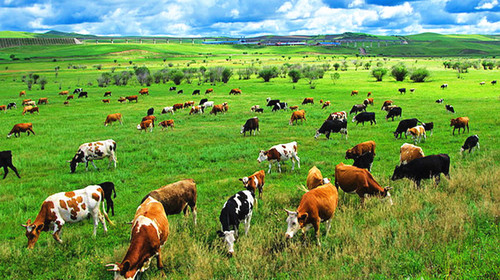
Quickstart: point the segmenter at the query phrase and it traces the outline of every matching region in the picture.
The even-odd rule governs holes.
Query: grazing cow
[[[74,99],[74,95],[71,95],[67,96],[66,100],[70,100]]]
[[[19,96],[19,97],[24,96],[26,95],[26,91],[24,90],[22,91],[20,91]]]
[[[108,126],[108,124],[112,124],[114,122],[119,121],[119,122],[122,126],[122,114],[120,113],[116,113],[112,114],[109,114],[106,119],[104,123],[104,126]]]
[[[225,112],[227,112],[229,108],[227,101],[226,103],[225,101],[222,105],[224,113]]]
[[[370,152],[366,152],[359,156],[354,159],[353,166],[366,169],[371,172],[371,169],[373,164],[374,158],[374,154]]]
[[[328,235],[333,217],[338,203],[338,190],[330,183],[326,184],[313,189],[305,193],[302,197],[299,205],[295,211],[284,210],[288,213],[287,222],[287,230],[285,235],[286,239],[291,239],[301,228],[304,235],[311,226],[314,227],[317,244],[321,246],[320,239],[320,223],[324,221],[326,224],[326,231],[325,236]]]
[[[132,227],[129,247],[125,256],[121,263],[109,264],[105,267],[112,267],[107,270],[114,272],[114,279],[140,279],[135,277],[148,269],[153,258],[157,257],[157,266],[159,270],[163,269],[161,257],[161,248],[165,243],[169,234],[169,225],[167,217],[163,208],[162,204],[152,197],[148,197],[138,208],[135,214],[134,220],[132,222]]]
[[[52,231],[53,238],[59,243],[63,243],[60,237],[60,233],[63,226],[66,222],[75,223],[86,219],[92,215],[94,225],[93,236],[96,236],[99,220],[102,224],[104,229],[104,233],[107,233],[106,220],[112,224],[104,208],[104,204],[102,204],[102,214],[100,208],[104,195],[103,189],[97,185],[92,185],[85,188],[67,192],[62,192],[54,194],[46,198],[42,204],[41,209],[33,223],[28,219],[27,223],[22,225],[26,230],[26,236],[28,240],[28,249],[33,249],[42,231]]]
[[[364,122],[370,121],[371,126],[374,122],[376,125],[375,114],[374,112],[362,112],[352,118],[352,122],[356,122],[356,126],[360,121],[364,126]]]
[[[182,89],[178,91],[177,94],[183,94],[184,93]]]
[[[148,121],[146,120],[151,120],[152,122],[153,127],[154,127],[154,123],[156,119],[156,117],[152,115],[148,115],[148,116],[142,118],[141,122]]]
[[[263,108],[259,108],[255,109],[255,112],[258,113],[263,113],[264,108],[263,110]]]
[[[441,87],[441,89],[444,89],[448,87],[448,84],[442,84]]]
[[[267,100],[267,105],[265,106],[273,107],[277,104],[281,102],[280,101],[279,99],[270,100],[272,99],[268,97],[266,100]]]
[[[392,105],[393,103],[393,101],[391,100],[386,100],[385,102],[384,100],[383,107],[382,105],[381,110],[386,110],[386,107]]]
[[[116,198],[116,192],[114,183],[107,181],[109,182],[105,182],[98,184],[103,190],[104,194],[104,199],[106,202],[106,212],[110,213],[109,212],[111,208],[112,214],[113,217],[114,215],[114,203],[112,199],[112,195],[114,192],[114,198]]]
[[[30,101],[32,100],[28,101],[25,103],[25,106],[35,106],[38,105],[34,102],[36,101]]]
[[[190,111],[189,114],[189,115],[194,114],[200,114],[204,113],[204,107],[202,106],[193,106]]]
[[[199,105],[204,108],[210,107],[213,107],[214,105],[214,101],[207,101],[202,104],[204,105]]]
[[[102,99],[102,102],[105,103],[110,103],[110,99]]]
[[[253,194],[248,190],[243,190],[229,198],[222,208],[219,219],[221,224],[222,230],[217,232],[219,237],[223,237],[228,249],[228,253],[231,257],[234,253],[234,243],[237,237],[238,237],[239,225],[242,220],[244,224],[245,234],[246,236],[250,227],[250,223],[255,199]]]
[[[173,108],[174,113],[177,109],[178,110],[183,109],[184,108],[184,104],[182,103],[177,103],[172,106]]]
[[[454,126],[453,132],[453,136],[456,128],[458,128],[458,134],[460,134],[460,128],[463,128],[463,133],[465,133],[465,129],[467,126],[467,130],[469,133],[469,118],[467,117],[458,117],[460,118],[451,119],[451,121],[450,126]]]
[[[154,108],[152,107],[148,109],[147,112],[147,116],[153,115],[154,113]]]
[[[159,125],[162,129],[160,130],[164,131],[163,130],[168,128],[169,127],[174,128],[174,120],[170,119],[171,120],[166,120],[159,123]]]
[[[234,95],[238,94],[242,94],[242,93],[241,89],[235,88],[233,89],[231,89],[229,95],[234,94]]]
[[[425,128],[421,125],[420,125],[408,129],[406,133],[407,137],[411,135],[414,142],[414,144],[415,144],[421,141],[422,135],[425,141],[426,137]]]
[[[200,95],[200,90],[199,89],[195,89],[192,94],[193,95]]]
[[[368,141],[357,144],[354,147],[347,150],[346,149],[345,159],[355,159],[363,154],[367,152],[371,152],[374,156],[375,155],[376,143],[373,141]]]
[[[83,88],[77,88],[73,91],[73,95],[74,94],[78,93],[83,92]]]
[[[414,118],[410,119],[401,120],[398,125],[395,132],[393,133],[396,139],[399,137],[400,138],[402,138],[403,133],[406,133],[406,131],[410,128],[417,126],[418,121],[419,123],[418,119]],[[405,138],[407,137],[406,134],[405,134]]]
[[[303,103],[302,101],[302,105],[309,104],[314,104],[314,99],[312,98],[304,98]]]
[[[358,93],[358,90],[352,90],[351,92],[351,96],[358,95],[359,91]]]
[[[410,88],[410,92],[413,93],[415,92],[415,88]]]
[[[316,132],[316,133],[314,137],[316,140],[320,134],[325,134],[326,138],[330,140],[330,136],[331,132],[336,133],[340,132],[342,138],[342,135],[345,135],[347,141],[348,134],[347,127],[347,122],[345,119],[339,120],[340,119],[336,119],[334,120],[326,120],[322,125]]]
[[[398,90],[400,94],[405,94],[406,92],[406,88],[399,88]]]
[[[497,84],[497,80],[495,80],[491,81],[492,86],[493,85],[496,85]]]
[[[217,113],[222,113],[224,112],[223,105],[222,105],[216,104],[218,105],[214,105],[210,113],[211,114],[217,115]]]
[[[24,106],[27,105],[29,104],[27,103],[32,101],[32,99],[25,99],[22,101],[22,105]]]
[[[255,112],[255,110],[260,108],[260,105],[256,105],[252,106],[250,110],[251,112]]]
[[[298,110],[299,106],[295,105],[293,106],[289,106],[289,109],[293,111],[296,110]]]
[[[104,97],[111,96],[111,91],[107,91],[104,93]]]
[[[48,104],[48,98],[39,98],[37,105],[38,103],[39,105],[42,104]]]
[[[92,164],[96,170],[98,169],[93,161],[109,157],[108,169],[113,161],[115,169],[117,160],[116,155],[116,143],[113,139],[108,139],[108,140],[85,143],[80,146],[72,160],[67,162],[70,162],[70,167],[71,173],[74,173],[79,163],[85,163],[85,168],[88,172],[88,161]]]
[[[190,107],[195,106],[195,102],[193,101],[188,101],[184,103],[184,108],[186,108]]]
[[[170,86],[169,91],[175,91],[178,89],[175,87],[171,87]]]
[[[18,172],[16,167],[13,165],[12,160],[12,152],[9,150],[5,151],[1,151],[0,154],[0,167],[3,167],[4,173],[3,179],[5,179],[7,175],[9,172],[8,167],[14,171],[18,178],[21,178]]]
[[[455,113],[454,107],[451,105],[446,104],[445,107],[446,110],[452,113]]]
[[[164,107],[161,112],[161,114],[164,114],[169,113],[174,114],[174,107],[172,106],[166,106],[168,107]]]
[[[145,95],[149,95],[149,89],[147,88],[142,88],[138,93],[142,95],[147,94]]]
[[[192,179],[184,179],[167,185],[152,191],[142,199],[141,204],[149,197],[153,198],[162,204],[166,215],[174,215],[182,212],[187,216],[188,206],[189,206],[193,215],[193,219],[194,225],[196,225],[197,211],[196,205],[197,201],[197,190],[195,181]]]
[[[374,99],[372,98],[368,98],[364,100],[363,103],[363,104],[367,106],[368,105],[374,105]]]
[[[466,140],[464,144],[461,148],[460,153],[462,154],[464,150],[469,150],[469,154],[475,148],[479,149],[480,147],[478,135],[472,135],[474,136],[469,136]],[[3,168],[6,170],[6,167]]]
[[[346,120],[347,118],[347,113],[345,111],[341,111],[339,112],[335,112],[330,114],[328,118],[325,120]]]
[[[39,113],[39,107],[27,106],[23,108],[22,116],[23,114],[24,116],[26,112],[30,112],[28,113],[33,114],[35,112]]]
[[[255,137],[257,131],[259,131],[260,134],[259,124],[259,120],[257,117],[253,117],[253,118],[248,119],[241,129],[240,134],[243,134],[245,137],[247,130],[251,136],[253,130],[254,134]]]
[[[258,157],[257,161],[260,163],[266,160],[269,162],[269,166],[268,173],[272,172],[271,171],[271,167],[273,162],[277,162],[279,172],[281,173],[281,168],[280,161],[286,161],[291,159],[292,163],[292,171],[295,167],[295,161],[297,161],[298,167],[300,169],[300,159],[297,155],[297,142],[294,141],[286,144],[280,144],[273,146],[267,151],[261,150]]]
[[[209,100],[206,98],[204,98],[200,100],[199,104],[200,106],[203,105],[205,105],[203,104]]]
[[[129,100],[125,97],[119,97],[118,102],[123,103],[128,101]]]
[[[152,132],[154,127],[154,123],[153,120],[147,119],[149,120],[141,121],[141,123],[137,125],[137,129],[142,131],[146,131],[147,132],[148,127],[151,133]]]
[[[59,92],[59,95],[68,95],[69,93],[69,91],[63,91]]]
[[[7,106],[5,105],[0,105],[0,111],[4,111],[6,114]]]
[[[132,95],[134,96],[130,96],[124,97],[130,102],[131,102],[135,100],[136,104],[138,101],[138,96],[136,95]]]
[[[294,111],[291,116],[291,118],[289,122],[289,125],[292,125],[295,120],[295,124],[300,118],[302,124],[305,119],[306,121],[305,112],[304,110],[300,110],[298,111]]]
[[[210,88],[206,90],[205,93],[206,94],[214,93],[212,92],[214,91],[213,88]]]
[[[355,106],[354,104],[349,114],[355,113],[356,115],[359,111],[360,112],[366,111],[366,105],[364,104],[356,104]]]
[[[88,93],[83,91],[78,94],[78,98],[82,98],[83,97],[87,98],[88,97]]]
[[[330,182],[327,178],[323,178],[321,171],[315,166],[313,166],[309,171],[306,180],[306,185],[308,190],[311,190],[322,185],[324,185],[330,183]]]
[[[325,101],[323,104],[322,109],[323,109],[330,106],[331,104],[331,102],[329,101]]]
[[[244,177],[239,179],[243,184],[245,188],[246,189],[250,191],[254,196],[255,197],[256,192],[258,189],[259,195],[259,199],[262,199],[263,189],[263,187],[265,183],[265,170],[261,170],[256,172],[250,176]]]
[[[442,98],[435,101],[435,102],[440,104],[441,103],[442,103],[444,99]]]
[[[367,97],[370,97],[372,94],[372,92],[368,92],[367,95]]]
[[[443,173],[448,179],[450,178],[449,174],[450,160],[449,156],[446,154],[440,154],[436,155],[432,155],[414,159],[406,164],[395,167],[391,180],[396,180],[404,178],[407,178],[415,182],[418,189],[420,187],[420,183],[422,179],[430,179],[434,176],[436,184],[439,184],[440,178],[440,173]]]
[[[479,83],[481,86],[485,84],[485,81],[483,81]]]
[[[433,122],[429,122],[427,123],[422,123],[422,125],[425,129],[426,133],[428,132],[426,131],[430,131],[431,134],[429,135],[432,136],[433,132],[434,125]]]
[[[417,158],[421,158],[425,156],[423,151],[422,148],[411,144],[405,143],[400,147],[400,165],[405,164],[406,164]]]
[[[280,110],[286,110],[288,107],[287,102],[280,102],[276,104],[275,104],[272,109],[273,112]]]
[[[17,104],[14,102],[12,102],[8,104],[6,108],[7,110],[11,109],[15,109],[17,108]]]
[[[64,101],[63,104],[65,105],[69,105],[69,101]]]
[[[323,99],[320,99],[320,104],[323,104]]]
[[[391,109],[386,116],[386,120],[389,120],[387,119],[391,118],[393,122],[394,121],[394,117],[402,117],[402,108],[400,107],[393,107],[395,108],[391,108]]]
[[[391,188],[387,187],[382,188],[376,181],[372,175],[368,170],[348,165],[344,165],[343,163],[339,163],[335,168],[335,185],[338,189],[339,186],[345,193],[356,193],[361,199],[361,203],[364,204],[364,201],[367,196],[380,196],[384,198],[387,198],[391,206],[393,204],[391,196],[389,192]]]

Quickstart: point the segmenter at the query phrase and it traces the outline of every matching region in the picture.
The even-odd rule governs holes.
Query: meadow
[[[129,245],[130,222],[140,201],[148,191],[185,178],[194,178],[198,189],[198,225],[194,228],[191,217],[169,216],[170,235],[162,251],[166,277],[173,279],[363,279],[411,278],[500,279],[500,209],[499,132],[500,87],[488,82],[500,79],[499,70],[470,69],[458,77],[456,71],[442,67],[447,58],[397,58],[345,56],[327,48],[297,47],[275,47],[251,48],[173,44],[165,45],[85,44],[81,46],[18,47],[0,50],[0,105],[17,102],[18,108],[0,114],[0,134],[6,135],[15,123],[32,122],[36,136],[0,137],[0,150],[12,150],[14,164],[22,174],[20,180],[11,172],[0,184],[0,275],[7,279],[111,279],[113,273],[106,271],[105,264],[121,261]],[[297,186],[305,184],[308,170],[315,165],[333,182],[335,165],[341,162],[352,165],[352,160],[344,160],[345,150],[368,139],[378,143],[372,174],[382,186],[392,186],[393,207],[374,197],[361,207],[359,197],[339,191],[339,203],[328,237],[321,224],[321,247],[317,246],[311,230],[303,240],[300,236],[285,241],[286,217],[285,209],[296,209],[303,193]],[[92,221],[65,225],[62,231],[63,245],[57,244],[49,233],[42,233],[33,251],[26,249],[27,241],[22,223],[35,218],[44,199],[53,193],[77,189],[110,180],[116,185],[114,226],[109,226],[107,236],[99,227],[96,239],[92,239]],[[227,258],[225,246],[215,232],[220,229],[219,213],[226,200],[243,188],[239,178],[268,167],[267,163],[258,164],[258,152],[276,144],[297,141],[301,167],[292,172],[290,161],[282,165],[283,172],[267,174],[263,197],[255,210],[248,236],[241,236],[235,246],[235,257]],[[399,120],[387,121],[381,107],[383,100],[392,100],[403,109],[403,119],[415,117],[424,122],[435,122],[434,134],[420,144],[426,155],[446,153],[451,157],[450,181],[442,175],[440,185],[426,179],[419,190],[408,180],[391,181],[390,177],[399,160],[399,147],[410,139],[395,139],[393,133]],[[139,96],[138,103],[117,103],[118,96],[136,95],[142,86],[133,77],[127,86],[98,87],[96,80],[103,72],[133,70],[133,66],[147,66],[152,72],[167,67],[170,62],[172,68],[228,66],[236,70],[229,82],[180,84],[184,94],[168,91],[173,82],[148,85],[150,96]],[[338,71],[340,79],[332,80],[332,68],[311,88],[306,79],[293,84],[289,77],[272,79],[268,83],[254,75],[248,80],[239,80],[236,69],[246,67],[280,66],[285,63],[311,65],[331,64],[348,60],[348,71]],[[367,110],[376,113],[377,125],[356,125],[349,120],[347,141],[335,133],[328,141],[324,136],[314,139],[315,132],[331,112],[347,110],[364,100],[369,90],[376,103]],[[113,138],[117,143],[117,169],[107,169],[107,160],[95,162],[101,170],[79,168],[71,175],[68,162],[82,143]],[[425,67],[432,73],[425,83],[397,82],[388,75],[379,83],[362,67],[355,69],[353,60],[382,64],[388,68],[402,61],[408,68]],[[292,126],[288,124],[291,111],[272,112],[268,107],[259,117],[261,129],[259,135],[243,137],[239,132],[246,119],[256,116],[249,108],[257,104],[265,107],[267,97],[280,99],[305,110],[307,121]],[[192,100],[198,103],[207,88],[215,88],[208,98],[218,104],[228,101],[229,111],[225,114],[188,115],[188,108],[171,115],[159,115],[162,107]],[[140,132],[135,128],[150,107],[154,107],[158,120],[175,119],[175,129],[162,132],[157,126],[152,133]],[[49,105],[40,105],[40,114],[22,115],[20,90],[27,90],[27,98],[49,97]],[[71,90],[82,86],[89,94],[89,98],[71,100],[69,106],[62,105],[65,98],[58,95],[59,90]],[[470,133],[452,135],[450,119],[461,116],[470,117]],[[481,149],[472,154],[459,154],[460,148],[467,136],[479,134]],[[35,72],[49,80],[43,91],[37,83],[29,92],[21,77]],[[109,113],[123,113],[124,124],[104,127],[104,120]],[[142,279],[162,279],[162,275],[153,264]],[[101,103],[104,91],[112,91],[111,105]],[[304,97],[314,97],[315,105],[300,105]],[[332,101],[331,108],[322,110],[319,99]],[[399,94],[397,88],[416,88],[415,93]],[[241,88],[242,96],[228,95],[231,88]],[[453,115],[444,109],[444,104],[452,104],[457,112]],[[201,89],[201,96],[191,96],[193,89]],[[15,54],[20,60],[8,61],[10,54]],[[351,90],[359,90],[359,96],[350,96]],[[442,83],[448,83],[448,89],[439,88]],[[443,104],[434,103],[439,98],[445,99]],[[87,66],[74,70],[71,65]],[[60,66],[57,77],[53,68]]]

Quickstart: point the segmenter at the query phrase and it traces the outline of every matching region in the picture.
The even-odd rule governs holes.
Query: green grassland
[[[350,62],[348,71],[340,71],[340,79],[334,83],[329,70],[312,90],[304,78],[294,85],[289,78],[275,78],[266,83],[254,75],[250,80],[239,80],[236,72],[227,84],[181,84],[184,94],[179,95],[168,90],[172,83],[150,85],[150,96],[141,96],[138,103],[118,104],[117,97],[137,94],[142,85],[132,79],[128,86],[99,88],[95,80],[102,72],[132,70],[133,65],[149,67],[153,72],[172,63],[174,68],[228,66],[236,69],[251,65],[262,67],[267,65],[335,63],[345,59],[326,49],[268,47],[251,50],[222,46],[201,46],[185,44],[142,45],[110,44],[94,45],[87,44],[79,46],[20,47],[0,50],[0,105],[17,101],[18,108],[0,114],[0,134],[6,135],[15,123],[32,122],[36,136],[0,137],[0,150],[12,150],[14,163],[23,178],[19,179],[11,172],[0,184],[0,275],[7,279],[112,279],[112,274],[106,271],[105,264],[121,261],[129,245],[130,222],[144,194],[161,186],[185,178],[194,178],[198,189],[198,225],[194,228],[191,217],[169,216],[170,235],[162,251],[166,277],[173,279],[385,279],[415,278],[499,279],[500,209],[499,132],[500,88],[488,82],[500,79],[499,70],[470,70],[457,78],[456,71],[443,69],[444,58],[368,58],[347,57],[348,61],[358,60],[380,62],[387,68],[401,61],[410,67],[426,67],[432,74],[426,83],[398,82],[387,76],[380,83],[371,77],[369,70],[355,69]],[[311,230],[303,240],[299,235],[289,242],[284,239],[286,213],[282,209],[296,209],[303,193],[297,186],[305,183],[308,170],[315,165],[332,181],[335,165],[341,162],[352,165],[352,160],[344,160],[346,149],[366,140],[375,140],[377,147],[372,174],[382,186],[392,186],[393,207],[374,197],[362,208],[359,197],[339,191],[339,204],[328,237],[321,224],[321,248],[316,244]],[[43,233],[32,251],[26,249],[27,241],[21,224],[35,218],[44,199],[53,193],[77,189],[105,181],[113,181],[117,189],[114,222],[105,236],[100,226],[96,239],[92,238],[91,221],[65,225],[62,231],[63,245],[57,244],[48,233]],[[301,168],[291,172],[291,162],[283,163],[283,172],[267,174],[263,200],[258,201],[248,236],[241,236],[235,246],[235,256],[228,259],[224,245],[215,233],[220,227],[218,216],[226,199],[243,188],[239,179],[261,169],[267,170],[267,163],[258,164],[258,150],[297,140]],[[435,124],[434,134],[420,144],[426,155],[448,153],[451,159],[450,181],[442,175],[440,185],[426,179],[419,191],[409,180],[391,181],[392,172],[399,159],[399,147],[410,139],[394,139],[393,133],[398,121],[385,121],[385,112],[380,110],[382,102],[390,99],[403,108],[403,118],[415,118]],[[376,113],[377,125],[357,125],[348,121],[349,138],[345,140],[335,133],[330,140],[312,138],[330,112],[346,110],[363,101],[370,90],[376,103],[367,110]],[[117,143],[117,169],[107,169],[107,160],[95,162],[100,171],[79,166],[75,174],[70,174],[68,162],[82,143],[113,138]],[[240,128],[247,119],[256,116],[249,108],[257,104],[264,106],[266,97],[277,98],[306,110],[307,121],[292,126],[288,124],[291,111],[271,112],[268,107],[260,117],[261,132],[256,136],[244,137],[239,134]],[[194,88],[203,90],[213,87],[215,92],[208,97],[217,104],[229,102],[229,112],[219,115],[188,115],[188,109],[169,115],[159,115],[162,107],[191,100],[197,102],[206,96],[190,96]],[[40,106],[40,114],[22,116],[20,91],[27,89],[20,77],[34,72],[47,78],[49,82],[43,91],[35,84],[25,98],[48,97],[50,104]],[[140,132],[135,128],[150,107],[154,107],[158,120],[175,119],[175,129],[166,131],[155,128],[153,133]],[[451,117],[470,117],[470,133],[452,135],[449,124]],[[82,86],[89,94],[89,98],[71,100],[69,106],[62,105],[65,98],[57,95],[60,90],[71,90]],[[476,134],[480,137],[481,149],[472,154],[460,155],[459,150],[466,137]],[[103,122],[109,113],[123,113],[124,124],[104,127]],[[163,279],[162,273],[153,264],[142,279]],[[452,115],[434,101],[439,98],[454,106],[457,113]],[[102,104],[103,92],[112,91],[112,104]],[[304,97],[314,97],[315,105],[300,105]],[[332,101],[331,108],[322,110],[319,99]],[[241,96],[228,95],[230,89],[238,87],[244,92]],[[416,88],[415,93],[399,94],[397,88]],[[31,60],[8,61],[9,54]],[[86,65],[86,69],[68,69],[68,65]],[[359,90],[359,96],[350,96],[351,90]],[[102,64],[102,71],[94,69],[95,64]],[[60,69],[57,78],[53,70],[58,65]],[[448,89],[440,89],[441,83],[448,83]]]

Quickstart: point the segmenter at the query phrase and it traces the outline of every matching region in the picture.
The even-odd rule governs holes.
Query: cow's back
[[[133,222],[132,239],[134,239],[134,233],[139,233],[139,230],[135,228],[140,224],[140,222],[146,219],[150,220],[156,224],[156,227],[145,227],[143,228],[148,232],[148,236],[155,237],[159,237],[159,246],[163,245],[166,241],[169,233],[169,223],[162,204],[155,199],[148,196],[141,204],[138,208],[135,215]],[[159,230],[156,233],[156,228]],[[151,243],[155,243],[154,241]]]
[[[193,179],[186,179],[162,187],[156,190],[150,192],[143,200],[144,201],[150,196],[158,201],[162,204],[166,214],[169,215],[175,214],[179,214],[188,202],[192,202],[196,203],[197,195],[196,184]]]
[[[336,166],[335,171],[335,186],[341,187],[344,192],[353,192],[359,187],[366,185],[367,178],[366,173],[370,173],[363,169],[348,165],[343,165],[345,164],[341,163]]]
[[[338,192],[336,188],[330,183],[320,186],[309,191],[303,195],[297,211],[300,213],[308,212],[306,213],[317,213],[321,220],[326,220],[330,219],[333,215],[337,206],[338,200]]]
[[[315,166],[313,166],[309,171],[306,181],[306,185],[309,190],[313,189],[323,184],[323,177],[321,171]]]

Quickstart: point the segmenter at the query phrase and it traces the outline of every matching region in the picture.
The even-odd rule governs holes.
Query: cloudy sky
[[[382,35],[399,35],[432,32],[447,34],[500,34],[500,0],[410,0],[406,1],[394,0],[293,0],[286,1],[270,0],[79,0],[0,0],[0,30],[43,32],[51,30],[101,35],[156,35],[179,36],[253,36],[269,34],[290,35],[336,34],[346,32],[361,32]]]

